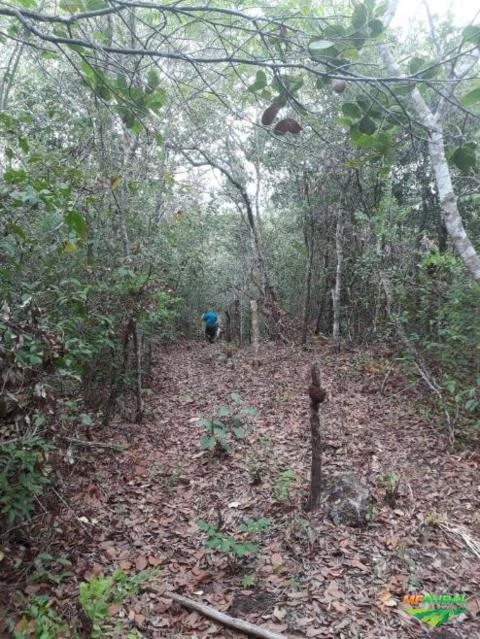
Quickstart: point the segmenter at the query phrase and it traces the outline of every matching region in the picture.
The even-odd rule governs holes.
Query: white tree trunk
[[[332,292],[333,322],[332,333],[333,340],[338,344],[340,339],[340,302],[342,278],[343,256],[343,221],[341,208],[339,209],[337,215],[337,219],[335,239],[336,245],[336,256],[337,260],[336,271],[335,286]]]
[[[256,364],[258,363],[259,347],[260,336],[259,333],[259,329],[258,310],[257,301],[252,299],[250,302],[251,316],[251,337],[254,354],[254,360]]]
[[[458,208],[457,200],[453,188],[450,171],[445,153],[442,118],[446,102],[442,98],[435,114],[428,106],[416,86],[410,94],[414,108],[429,137],[428,143],[431,162],[435,178],[441,210],[441,215],[454,248],[475,280],[480,283],[480,258],[466,232]],[[379,51],[386,69],[398,76],[402,75],[398,64],[394,60],[390,51],[386,45],[379,45]],[[389,23],[395,12],[397,1],[392,0],[385,15],[385,24]],[[458,77],[450,79],[452,83],[458,81]]]

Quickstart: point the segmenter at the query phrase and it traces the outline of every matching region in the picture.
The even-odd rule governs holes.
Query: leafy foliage
[[[269,529],[270,525],[269,520],[263,518],[258,520],[252,520],[244,522],[238,529],[238,533],[243,535],[247,538],[240,541],[233,535],[228,535],[220,533],[218,528],[204,521],[198,522],[198,528],[207,534],[206,548],[216,550],[226,555],[234,565],[241,559],[248,555],[256,555],[259,549],[259,545],[248,540],[254,535]]]

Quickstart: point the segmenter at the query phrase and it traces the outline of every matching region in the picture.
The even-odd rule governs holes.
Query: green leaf
[[[336,124],[339,126],[344,127],[349,127],[351,126],[356,122],[350,118],[342,117],[341,117],[336,120]]]
[[[107,85],[100,81],[97,85],[95,89],[96,94],[102,99],[106,102],[109,102],[111,99],[111,92]]]
[[[425,62],[424,58],[418,56],[414,56],[410,61],[409,66],[409,70],[410,74],[414,74],[418,72],[425,64]]]
[[[131,110],[127,109],[124,107],[118,107],[117,110],[119,113],[124,124],[130,129],[134,126],[135,122],[135,115]]]
[[[265,72],[261,70],[259,70],[256,74],[256,78],[254,83],[248,87],[248,91],[253,92],[255,92],[261,90],[265,88],[267,84],[267,77]]]
[[[147,76],[147,80],[148,86],[152,89],[153,89],[157,88],[160,83],[160,79],[157,70],[152,68],[148,71]]]
[[[359,169],[363,167],[364,163],[359,160],[353,159],[352,160],[348,160],[344,163],[346,168]]]
[[[358,104],[351,102],[347,102],[342,105],[342,111],[345,116],[349,118],[358,119],[362,118],[362,112],[358,105]]]
[[[354,28],[356,29],[360,29],[365,26],[368,20],[368,11],[367,7],[363,4],[358,4],[355,8],[353,12],[351,21]]]
[[[220,436],[224,434],[225,434],[225,425],[221,422],[216,420],[212,420],[211,424],[212,428],[212,432],[213,432]]]
[[[84,413],[80,415],[81,423],[81,424],[85,426],[91,426],[93,425],[93,421],[90,415]]]
[[[422,79],[432,79],[434,78],[441,72],[442,68],[439,64],[434,64],[432,67],[431,63],[427,63],[429,68],[427,68],[419,74]]]
[[[451,160],[455,166],[461,170],[463,174],[468,174],[470,170],[476,167],[475,143],[468,143],[456,149],[452,155]]]
[[[372,135],[375,133],[376,129],[376,125],[374,121],[370,118],[367,116],[365,116],[360,120],[359,125],[359,131],[364,134],[368,135]]]
[[[333,25],[328,25],[323,29],[322,34],[326,39],[342,37],[344,36],[346,32],[344,27],[339,24],[331,24]]]
[[[286,105],[288,100],[287,95],[283,92],[276,96],[275,97],[272,102],[272,105],[279,106],[277,107],[281,108]]]
[[[327,77],[318,77],[316,78],[315,87],[317,89],[321,89],[330,86],[330,79]]]
[[[411,82],[399,82],[398,84],[394,84],[392,87],[393,91],[399,96],[403,96],[408,95],[412,92],[415,87],[415,83],[413,81]]]
[[[87,225],[84,219],[81,214],[77,212],[72,210],[65,213],[64,218],[65,222],[70,229],[74,230],[78,237],[84,237],[87,231]]]
[[[96,11],[101,10],[107,7],[107,3],[102,0],[83,0],[83,2],[84,10],[89,11]]]
[[[16,224],[12,222],[8,222],[10,223],[7,223],[6,228],[7,233],[12,233],[16,235],[22,239],[25,240],[27,239],[24,231],[21,227]]]
[[[31,9],[36,7],[36,0],[14,0],[11,4],[14,6],[20,7],[28,9]]]
[[[466,107],[472,106],[474,104],[478,102],[480,102],[480,86],[479,86],[468,93],[460,99],[460,104],[461,104]]]
[[[254,587],[256,583],[256,578],[255,574],[251,574],[249,575],[244,575],[241,582],[242,588],[247,588]]]
[[[289,93],[294,94],[303,86],[304,80],[302,74],[296,75],[288,75],[280,76],[283,82]]]
[[[217,415],[220,417],[224,417],[229,416],[231,412],[229,407],[224,405],[220,406],[217,412]]]
[[[122,74],[118,74],[116,78],[116,87],[119,92],[123,93],[127,93],[129,87],[126,76]]]
[[[19,146],[24,153],[28,153],[29,149],[29,145],[27,139],[24,137],[20,137],[18,140],[18,142]]]
[[[232,392],[230,395],[231,399],[236,403],[238,404],[242,404],[243,402],[243,401],[240,395],[236,392]]]
[[[308,44],[308,48],[314,53],[323,52],[326,50],[330,49],[335,46],[335,42],[327,40],[313,40]]]
[[[201,450],[205,450],[214,448],[216,444],[216,438],[214,437],[210,437],[205,435],[200,438],[200,446]]]
[[[216,528],[210,524],[202,520],[197,523],[197,527],[201,530],[209,533],[216,532]]]
[[[82,45],[74,44],[67,43],[66,46],[67,46],[72,50],[79,54],[83,55],[88,52],[88,48]]]
[[[163,89],[157,89],[156,91],[147,97],[147,107],[156,112],[163,106],[165,102],[166,94]]]
[[[70,255],[76,252],[77,251],[77,247],[74,243],[70,241],[66,241],[63,246],[63,252]]]
[[[376,37],[381,34],[384,30],[384,25],[382,21],[378,19],[373,19],[368,23],[368,27],[370,34],[371,37]]]
[[[233,433],[236,439],[244,439],[246,435],[245,430],[241,427],[233,427],[232,429],[232,433]]]
[[[480,45],[480,25],[469,25],[463,29],[462,35],[465,41],[473,44]]]
[[[55,52],[51,51],[44,51],[41,53],[41,57],[46,60],[57,59],[59,59],[60,56]]]

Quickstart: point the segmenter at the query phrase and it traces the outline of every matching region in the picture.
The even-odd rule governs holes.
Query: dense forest
[[[396,23],[397,0],[210,0],[202,4],[191,0],[0,0],[0,24],[0,636],[21,638],[180,637],[480,637],[480,168],[480,23],[437,12],[434,2],[423,0],[408,26]],[[213,338],[206,341],[202,316],[210,308],[218,315]],[[416,608],[427,594],[452,598]]]

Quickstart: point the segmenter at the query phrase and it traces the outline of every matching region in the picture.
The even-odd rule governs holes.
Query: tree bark
[[[260,341],[259,332],[258,309],[257,300],[250,300],[251,317],[252,343],[254,354],[254,358],[255,366],[257,366],[259,362],[259,339]]]
[[[306,506],[306,510],[310,511],[314,510],[318,507],[320,500],[322,484],[322,442],[321,423],[319,409],[319,405],[325,400],[325,392],[320,386],[320,373],[317,364],[313,364],[311,370],[312,383],[309,388],[309,395],[311,400],[310,409],[310,418],[311,440],[312,457],[311,468],[310,491]]]
[[[333,324],[332,331],[332,338],[338,347],[340,340],[340,303],[342,279],[343,255],[343,219],[341,207],[337,213],[337,220],[335,238],[337,264],[336,269],[335,286],[332,292]]]

